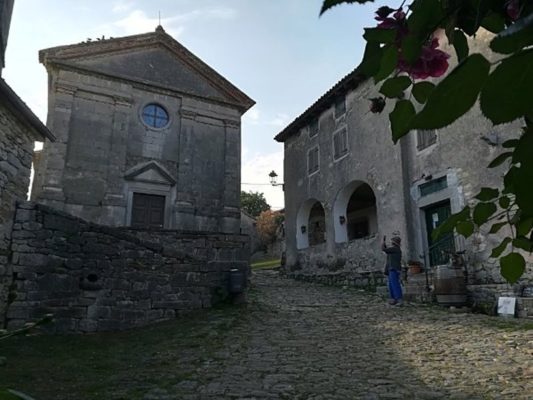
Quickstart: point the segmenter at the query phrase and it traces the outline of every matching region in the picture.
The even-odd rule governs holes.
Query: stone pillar
[[[107,175],[107,183],[106,192],[102,205],[108,211],[101,216],[107,220],[101,223],[116,225],[122,225],[126,224],[126,213],[127,199],[124,190],[124,175],[126,167],[127,147],[127,142],[132,102],[132,99],[118,96],[114,96],[115,107],[114,112],[110,145],[110,156],[108,160]]]
[[[42,187],[36,188],[32,197],[63,210],[65,198],[63,190],[63,174],[65,167],[72,109],[77,88],[73,86],[62,84],[56,84],[55,88],[55,92],[50,100],[51,106],[49,109],[48,125],[56,137],[56,142],[52,144],[47,142],[43,150],[44,162],[42,166],[45,170],[41,183]]]
[[[222,214],[219,225],[219,229],[223,232],[236,233],[240,232],[240,195],[241,173],[241,138],[240,121],[230,120],[225,120],[225,154],[224,163],[225,173],[224,178],[223,207]]]
[[[181,108],[180,113],[181,119],[180,123],[179,142],[179,150],[176,197],[175,208],[175,226],[172,228],[187,230],[196,230],[194,213],[195,209],[194,199],[192,191],[193,179],[193,166],[194,144],[193,138],[195,122],[197,116],[196,112]]]

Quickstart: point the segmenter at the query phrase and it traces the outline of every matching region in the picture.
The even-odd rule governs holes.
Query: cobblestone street
[[[274,272],[266,271],[254,274],[250,309],[224,346],[192,374],[189,379],[177,384],[171,391],[156,390],[145,399],[202,399],[206,398],[255,399],[435,399],[524,399],[533,397],[533,331],[525,329],[503,329],[494,317],[450,312],[418,305],[399,308],[389,306],[381,299],[353,289],[341,289],[281,279]]]
[[[478,314],[455,313],[432,306],[406,304],[403,308],[390,306],[381,298],[353,288],[343,289],[280,278],[275,271],[255,272],[248,305],[217,308],[149,327],[120,333],[105,333],[81,336],[41,336],[15,339],[7,351],[8,369],[0,370],[0,386],[18,388],[39,400],[100,399],[146,400],[261,399],[304,399],[308,400],[349,399],[533,399],[533,333],[531,321],[501,319]]]

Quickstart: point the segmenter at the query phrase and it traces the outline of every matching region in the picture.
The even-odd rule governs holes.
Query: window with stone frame
[[[309,137],[313,137],[317,135],[319,131],[319,122],[318,118],[313,118],[310,122],[308,127],[309,131]]]
[[[422,150],[436,143],[436,139],[437,139],[435,130],[417,130],[417,150]]]
[[[347,138],[347,130],[348,129],[344,128],[334,133],[333,137],[334,159],[338,159],[348,153]]]
[[[142,120],[148,127],[160,129],[166,127],[169,123],[169,115],[167,111],[163,107],[158,104],[150,103],[143,108],[142,113]]]
[[[335,118],[338,118],[342,116],[346,113],[346,107],[345,96],[344,96],[337,98],[335,101],[335,105],[334,114]]]
[[[319,150],[318,146],[316,146],[314,147],[308,151],[308,173],[309,175],[319,170]]]

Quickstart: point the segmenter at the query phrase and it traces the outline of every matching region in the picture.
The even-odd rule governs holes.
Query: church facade
[[[105,225],[175,229],[194,231],[239,233],[240,223],[240,177],[241,139],[240,118],[255,102],[171,37],[159,26],[155,32],[127,37],[97,40],[42,50],[38,57],[49,73],[49,100],[48,125],[58,138],[56,143],[46,143],[35,167],[36,172],[31,199],[90,221]]]

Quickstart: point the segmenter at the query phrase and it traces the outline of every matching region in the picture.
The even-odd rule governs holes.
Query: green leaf
[[[474,197],[477,199],[481,201],[488,201],[498,197],[499,193],[499,190],[493,188],[483,187],[479,193]]]
[[[412,92],[412,93],[416,100],[421,104],[426,103],[427,99],[435,87],[433,83],[425,81],[424,81],[416,83],[413,87]]]
[[[478,203],[475,207],[473,213],[473,219],[475,223],[479,226],[485,223],[490,217],[492,215],[497,211],[497,206],[493,203]]]
[[[379,71],[383,54],[383,50],[379,43],[371,42],[367,42],[366,44],[362,62],[361,63],[358,68],[361,73],[368,78],[372,77]]]
[[[510,284],[514,283],[521,277],[525,270],[525,261],[522,255],[515,253],[510,253],[500,259],[501,274]]]
[[[363,4],[368,2],[372,2],[375,0],[324,0],[322,7],[320,11],[320,15],[321,15],[326,11],[335,6],[338,5],[345,3],[349,4],[356,3]]]
[[[457,232],[467,238],[473,234],[474,230],[474,225],[472,222],[468,221],[462,221],[457,224],[456,228]]]
[[[409,63],[409,64],[413,64],[419,57],[421,53],[423,44],[424,44],[424,40],[425,36],[424,35],[421,39],[419,35],[410,34],[405,37],[402,40],[401,46],[402,54],[403,59]]]
[[[533,14],[531,14],[510,25],[508,28],[501,32],[491,41],[490,46],[493,51],[504,54],[509,54],[514,53],[524,48],[533,44]]]
[[[498,156],[492,161],[490,163],[488,166],[488,168],[494,168],[500,165],[506,160],[511,157],[513,153],[511,152],[506,152],[504,153],[503,153]]]
[[[414,33],[419,36],[426,36],[425,33],[430,33],[443,17],[441,3],[439,0],[417,0],[409,6],[412,12],[407,20],[409,31]]]
[[[515,187],[515,177],[517,173],[518,168],[514,166],[512,166],[507,172],[504,176],[504,189],[502,193],[514,193]]]
[[[514,192],[516,196],[516,203],[520,209],[528,215],[533,215],[533,169],[526,166],[522,166],[516,169],[512,177],[513,181],[513,186]]]
[[[507,225],[507,222],[499,222],[501,223],[496,223],[491,226],[489,233],[492,234],[497,233],[503,226]]]
[[[467,57],[468,57],[469,52],[469,48],[465,34],[460,30],[455,30],[454,35],[454,40],[453,45],[455,49],[457,56],[459,64],[460,63]]]
[[[504,196],[499,199],[499,204],[502,209],[507,209],[509,207],[510,203],[510,198],[506,196]]]
[[[517,238],[513,239],[512,244],[514,247],[519,248],[528,252],[531,252],[533,247],[533,243],[527,238],[523,236],[518,236]]]
[[[391,125],[392,137],[395,143],[403,136],[409,132],[410,123],[412,119],[415,114],[415,110],[413,104],[408,100],[400,100],[396,102],[394,110],[390,113],[389,117]]]
[[[493,33],[498,33],[502,31],[505,27],[505,19],[501,13],[489,12],[481,22],[481,26]]]
[[[0,389],[0,399],[5,400],[19,400],[22,399],[18,396],[13,394],[9,391],[5,389]]]
[[[475,103],[478,95],[488,75],[490,67],[490,63],[480,54],[473,54],[467,58],[436,86],[428,100],[423,110],[414,118],[412,128],[427,129],[436,129],[444,127],[450,124],[468,111]]]
[[[527,217],[529,218],[521,219],[517,225],[516,230],[517,228],[517,236],[525,236],[530,232],[533,227],[533,217]]]
[[[500,256],[502,252],[506,249],[507,245],[511,242],[511,238],[509,237],[507,237],[503,239],[503,240],[497,247],[493,248],[490,257],[492,258],[496,258]]]
[[[390,98],[395,98],[400,96],[404,91],[406,89],[410,86],[412,82],[410,78],[406,76],[398,76],[400,77],[391,78],[386,80],[381,87],[380,92],[386,96]]]
[[[368,42],[375,42],[380,43],[389,44],[394,42],[396,38],[396,29],[372,28],[365,28],[364,31],[363,38]]]
[[[467,35],[472,36],[477,32],[481,23],[489,12],[490,2],[485,0],[457,0],[454,4],[460,4],[460,9],[457,14],[458,20],[457,26],[464,31]]]
[[[432,232],[432,240],[436,241],[446,234],[452,232],[457,224],[463,221],[467,221],[470,217],[470,209],[467,205],[465,208],[458,213],[453,214],[449,217]]]
[[[398,50],[392,45],[390,45],[384,48],[383,55],[381,59],[381,64],[378,72],[374,75],[374,79],[375,83],[377,83],[382,80],[388,77],[396,68],[398,61]]]
[[[502,147],[507,148],[514,148],[518,145],[519,141],[518,139],[511,139],[502,143]]]
[[[529,113],[533,110],[530,96],[533,91],[533,55],[533,49],[522,51],[503,60],[498,66],[490,75],[481,93],[480,100],[480,104],[483,114],[495,124],[499,124],[512,121]]]

